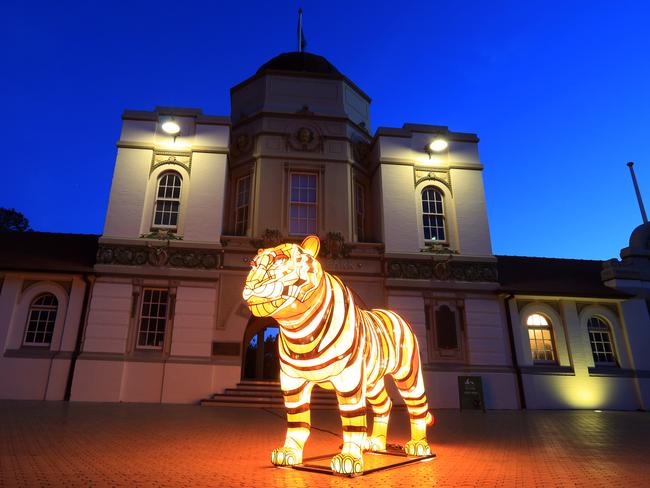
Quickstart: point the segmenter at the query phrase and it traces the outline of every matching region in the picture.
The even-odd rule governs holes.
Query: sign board
[[[482,380],[480,376],[459,376],[458,378],[459,400],[460,410],[467,409],[483,410],[485,413],[484,394],[483,396]]]

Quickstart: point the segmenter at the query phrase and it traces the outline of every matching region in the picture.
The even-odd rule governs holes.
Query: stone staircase
[[[201,401],[201,406],[214,407],[223,407],[284,408],[283,398],[280,387],[279,381],[263,381],[243,380],[233,388],[228,388],[221,394],[214,394],[210,397]],[[312,392],[310,405],[312,409],[338,409],[337,401],[334,392],[315,387]]]

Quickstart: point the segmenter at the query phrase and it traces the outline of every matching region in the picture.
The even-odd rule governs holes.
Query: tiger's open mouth
[[[243,291],[242,296],[247,303],[252,304],[260,304],[274,301],[282,298],[283,285],[277,280],[272,281],[268,281],[257,284],[254,288],[246,286]]]

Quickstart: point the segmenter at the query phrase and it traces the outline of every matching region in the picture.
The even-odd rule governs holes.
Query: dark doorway
[[[244,357],[242,371],[242,378],[252,380],[279,380],[279,375],[280,369],[278,353],[279,328],[277,322],[270,318],[264,318],[252,317],[249,321],[244,337]]]

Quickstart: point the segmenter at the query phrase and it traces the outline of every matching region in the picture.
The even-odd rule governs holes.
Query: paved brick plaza
[[[0,486],[240,486],[244,487],[397,486],[476,487],[480,486],[519,487],[650,487],[650,413],[614,412],[477,412],[437,411],[437,424],[430,436],[431,444],[438,456],[436,460],[352,479],[273,468],[269,461],[271,449],[283,441],[284,423],[281,410],[203,408],[196,406],[113,404],[79,404],[0,401]],[[335,411],[315,411],[313,417],[314,425],[324,431],[314,430],[306,451],[307,456],[336,452],[340,439],[327,431],[340,431]],[[407,419],[404,411],[395,411],[388,442],[402,443],[407,440]]]

